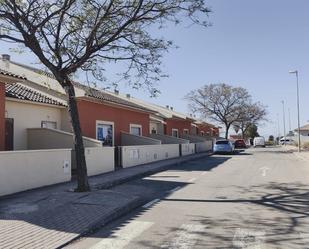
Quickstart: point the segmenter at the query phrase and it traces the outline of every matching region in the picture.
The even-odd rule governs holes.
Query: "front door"
[[[5,123],[5,149],[6,151],[10,151],[14,149],[14,119],[8,118],[6,118]]]

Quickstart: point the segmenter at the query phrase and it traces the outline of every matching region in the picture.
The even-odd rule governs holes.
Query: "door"
[[[6,118],[5,123],[5,149],[6,151],[10,151],[14,149],[14,119],[8,118]]]

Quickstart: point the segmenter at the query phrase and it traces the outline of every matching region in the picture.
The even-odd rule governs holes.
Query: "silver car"
[[[233,154],[235,149],[234,144],[228,140],[219,140],[215,142],[213,150],[214,153],[226,153]]]

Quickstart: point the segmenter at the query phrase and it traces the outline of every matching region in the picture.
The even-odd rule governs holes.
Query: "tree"
[[[235,87],[222,83],[224,84],[214,84],[206,85],[199,89],[191,91],[190,93],[186,95],[186,98],[189,102],[189,106],[193,112],[199,113],[202,117],[209,118],[217,122],[222,123],[225,127],[225,137],[227,140],[229,130],[231,125],[235,124],[239,120],[243,113],[243,107],[250,103],[251,97],[246,89],[239,87]]]
[[[245,137],[249,138],[253,138],[252,139],[259,136],[259,133],[257,132],[258,128],[257,125],[253,124],[250,124],[245,133]]]
[[[261,103],[257,102],[258,103],[252,103],[250,102],[240,108],[242,109],[239,119],[234,125],[240,129],[242,133],[242,137],[245,138],[245,134],[248,128],[253,124],[258,125],[260,121],[266,120],[266,116],[267,114],[266,109]]]
[[[208,26],[206,19],[210,11],[205,5],[204,0],[167,0],[161,1],[139,0],[56,0],[52,1],[40,0],[0,0],[0,39],[5,41],[12,42],[29,49],[48,70],[53,74],[55,78],[63,88],[67,96],[68,109],[71,119],[77,163],[77,191],[90,191],[87,175],[87,170],[74,86],[72,79],[75,73],[81,70],[91,73],[96,79],[103,80],[104,68],[108,62],[127,62],[127,69],[123,74],[123,78],[139,87],[138,83],[147,85],[151,91],[156,92],[152,87],[152,83],[160,79],[163,75],[160,69],[160,63],[163,52],[171,48],[172,43],[161,38],[154,38],[150,28],[163,28],[168,22],[181,23],[180,17],[186,16],[194,23]],[[130,80],[131,73],[135,77]]]

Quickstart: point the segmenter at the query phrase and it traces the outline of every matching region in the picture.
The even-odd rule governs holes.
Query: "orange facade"
[[[5,84],[0,82],[0,151],[6,150],[5,149]]]
[[[208,136],[212,136],[212,131],[213,133],[212,127],[206,124],[199,124],[198,127],[197,132],[198,134],[196,135],[203,136],[201,135]]]
[[[197,131],[198,134],[196,135],[202,136],[200,135],[209,136],[218,137],[219,135],[219,128],[215,127],[212,125],[206,124],[206,123],[204,124],[199,124],[198,123],[197,128],[198,126]]]
[[[165,130],[165,134],[171,136],[173,135],[172,131],[173,129],[177,129],[178,131],[178,136],[181,137],[184,135],[184,130],[188,130],[188,134],[192,133],[191,132],[191,121],[187,120],[173,119],[167,119],[166,121]]]
[[[114,146],[117,146],[121,145],[121,131],[129,133],[130,131],[130,124],[141,125],[142,129],[142,136],[149,136],[149,121],[150,123],[149,113],[141,112],[130,109],[120,108],[122,107],[111,106],[101,103],[97,103],[84,100],[78,100],[78,107],[80,118],[81,127],[83,135],[92,138],[97,139],[97,121],[108,122],[113,123],[114,135]]]

